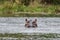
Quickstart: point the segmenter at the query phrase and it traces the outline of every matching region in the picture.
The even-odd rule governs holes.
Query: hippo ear
[[[27,19],[24,20],[27,21]]]
[[[37,21],[37,19],[34,20]]]

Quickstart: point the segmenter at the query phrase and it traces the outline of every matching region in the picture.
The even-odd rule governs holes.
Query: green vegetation
[[[36,14],[38,13],[34,14],[30,14],[26,13],[15,14],[11,14],[5,13],[7,14],[0,14],[0,17],[60,17],[60,14],[58,14],[58,15],[54,13],[50,14]]]
[[[0,37],[9,37],[16,38],[20,38],[24,37],[22,38],[26,37],[24,38],[29,37],[27,38],[31,37],[35,37],[38,38],[36,37],[41,38],[60,38],[60,34],[51,33],[47,34],[43,34],[41,33],[38,35],[24,35],[20,33],[14,34],[10,34],[4,33],[6,34],[0,34]]]
[[[16,16],[15,12],[17,12],[17,15],[19,15],[20,17],[22,16],[23,17],[27,16],[28,17],[32,16],[33,17],[33,15],[39,17],[41,16],[41,13],[38,14],[36,13],[36,14],[35,13],[32,15],[33,12],[43,12],[46,13],[46,15],[44,13],[43,16],[48,16],[49,17],[49,16],[54,16],[55,17],[55,16],[60,16],[60,0],[0,0],[0,17],[4,16],[5,17],[6,16],[6,17],[9,17],[10,16],[11,17],[11,16],[13,17]],[[25,14],[25,13],[20,13],[18,14],[18,12],[32,12],[29,14],[27,13]],[[37,14],[37,15],[36,14]],[[29,15],[29,16],[28,16]]]

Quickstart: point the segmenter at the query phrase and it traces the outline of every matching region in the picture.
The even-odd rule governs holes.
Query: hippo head
[[[34,20],[30,19],[25,19],[26,23],[26,26],[32,27],[34,24],[34,26],[37,25],[37,19]]]

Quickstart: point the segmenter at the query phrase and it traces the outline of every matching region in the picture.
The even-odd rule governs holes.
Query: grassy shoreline
[[[0,34],[0,37],[9,37],[16,38],[20,38],[25,37],[23,38],[29,37],[33,37],[44,38],[60,38],[60,34],[51,33],[47,34],[43,34],[35,35],[24,35],[20,33],[14,34],[10,34],[4,33],[6,34]]]
[[[18,2],[16,4],[16,0],[13,2],[14,1],[9,1],[5,0],[3,1],[1,0],[0,5],[0,17],[60,17],[60,4],[45,4],[40,3],[36,1],[35,1],[27,6],[25,5],[23,4],[25,3],[19,4],[22,2],[18,0],[17,0]],[[15,14],[14,12],[31,12],[30,14],[26,13],[22,13],[18,14],[19,13]],[[40,14],[42,13],[37,14],[37,13],[36,14],[32,12],[41,12],[47,13],[45,14]],[[55,1],[53,2],[55,3]],[[58,2],[56,1],[58,3],[59,1]],[[33,14],[32,15],[32,13],[33,13]]]
[[[37,14],[31,13],[32,14],[28,13],[21,13],[17,14],[19,13],[16,14],[12,13],[14,14],[10,14],[6,13],[7,14],[2,13],[1,15],[0,13],[0,17],[60,17],[60,13],[58,14],[54,13],[50,14],[45,13],[47,14],[37,13],[39,14],[35,13]]]

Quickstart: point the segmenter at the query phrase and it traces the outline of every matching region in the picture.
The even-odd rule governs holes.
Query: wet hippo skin
[[[25,22],[25,27],[29,27],[27,28],[32,27],[37,27],[37,19],[33,20],[31,20],[25,19],[26,23]]]

